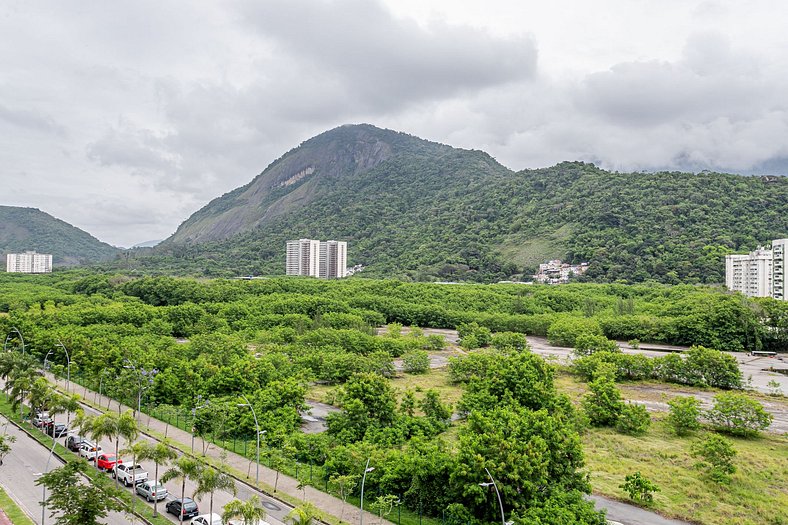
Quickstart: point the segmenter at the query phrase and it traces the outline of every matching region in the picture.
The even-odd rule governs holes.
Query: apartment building
[[[287,241],[286,264],[286,275],[295,275],[311,276],[321,278],[341,278],[347,276],[347,242],[330,240],[326,241],[307,239]]]
[[[40,254],[35,251],[25,251],[27,252],[16,254],[6,254],[7,272],[18,273],[50,273],[52,270],[52,254]]]
[[[777,239],[772,242],[772,252],[773,256],[772,263],[772,298],[779,300],[788,301],[788,291],[786,288],[785,271],[786,267],[786,258],[788,255],[788,239]]]

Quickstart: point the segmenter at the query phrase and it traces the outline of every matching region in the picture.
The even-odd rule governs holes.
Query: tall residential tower
[[[323,278],[341,278],[347,276],[347,241],[323,241],[308,239],[287,241],[286,270],[286,275],[299,275]]]

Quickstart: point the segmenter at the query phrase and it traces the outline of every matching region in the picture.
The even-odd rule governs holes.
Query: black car
[[[190,498],[183,498],[183,515],[181,516],[181,499],[176,499],[171,501],[166,504],[166,511],[177,517],[181,517],[181,522],[182,521],[187,518],[191,518],[199,514],[198,505]]]
[[[74,452],[78,452],[80,445],[86,440],[82,436],[76,435],[69,435],[65,441],[65,447]]]
[[[68,433],[68,429],[65,424],[60,423],[57,423],[46,426],[46,433],[51,436],[56,437],[60,437]]]

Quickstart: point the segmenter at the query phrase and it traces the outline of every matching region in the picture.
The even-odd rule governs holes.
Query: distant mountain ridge
[[[6,253],[16,253],[32,250],[53,255],[53,266],[72,266],[102,261],[112,258],[118,253],[118,249],[97,239],[86,232],[35,208],[4,206],[0,206],[0,264],[5,268]]]
[[[153,256],[136,264],[168,272],[213,275],[284,274],[284,248],[286,239],[303,237],[349,241],[348,264],[364,264],[362,275],[411,279],[489,281],[525,276],[539,263],[552,258],[592,263],[586,278],[601,281],[722,282],[724,274],[723,256],[733,251],[750,249],[771,239],[788,236],[788,177],[751,177],[714,173],[612,173],[582,162],[565,162],[549,168],[513,172],[482,151],[459,149],[365,124],[339,127],[316,136],[276,160],[249,183],[214,200],[186,220],[171,237],[152,250]]]

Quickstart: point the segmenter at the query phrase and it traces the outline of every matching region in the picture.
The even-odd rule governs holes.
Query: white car
[[[89,461],[94,461],[98,453],[102,451],[101,446],[97,446],[90,442],[83,442],[79,448],[79,456],[83,457]]]
[[[114,479],[115,477],[127,487],[139,484],[148,480],[148,473],[141,464],[120,463],[115,465],[112,475]]]
[[[221,516],[215,513],[210,514],[206,514],[197,516],[191,520],[190,524],[197,525],[225,525],[221,518]]]

